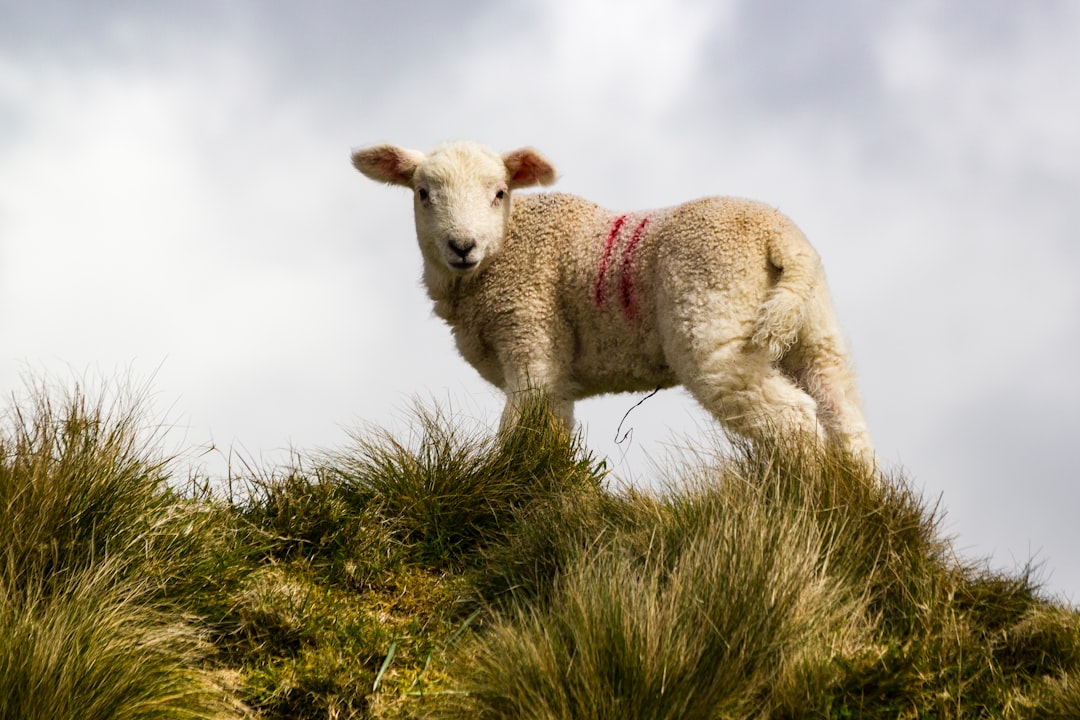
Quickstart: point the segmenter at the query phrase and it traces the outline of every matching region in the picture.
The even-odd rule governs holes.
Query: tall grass
[[[1022,717],[1036,709],[1076,706],[1070,679],[1076,671],[1080,623],[1075,613],[1045,615],[1046,604],[1026,574],[1010,578],[956,562],[937,530],[938,518],[899,477],[882,477],[833,448],[816,448],[781,441],[768,448],[736,442],[731,453],[679,469],[679,482],[660,495],[630,493],[583,510],[576,504],[532,516],[500,551],[489,553],[493,570],[525,576],[530,592],[512,594],[486,632],[458,651],[450,675],[457,682],[438,710],[443,716],[486,718],[964,717],[988,715]]]
[[[166,460],[152,449],[134,396],[119,393],[114,406],[90,399],[77,388],[56,401],[47,387],[39,387],[9,411],[0,439],[0,576],[0,716],[26,718],[103,718],[228,717],[240,706],[228,702],[211,675],[199,667],[211,648],[181,616],[189,609],[205,605],[198,597],[221,583],[230,562],[219,555],[217,514],[181,498],[167,486]]]
[[[469,629],[477,597],[465,575],[479,560],[478,550],[499,541],[516,521],[518,511],[567,488],[600,487],[601,468],[548,412],[541,397],[525,404],[521,423],[492,435],[466,433],[440,411],[419,409],[409,436],[401,438],[379,430],[354,435],[346,448],[303,461],[276,473],[253,474],[243,480],[247,493],[234,506],[264,547],[264,568],[236,602],[248,661],[252,703],[276,717],[317,717],[319,712],[410,713],[410,703],[387,699],[394,687],[417,693],[439,677],[438,660],[447,644]],[[341,698],[351,693],[358,699],[342,706]],[[335,635],[324,631],[331,624],[339,630]]]
[[[2,718],[108,720],[229,717],[239,707],[229,702],[213,677],[202,665],[209,653],[208,641],[182,620],[154,610],[141,601],[147,591],[137,580],[125,579],[123,570],[104,558],[93,567],[61,575],[62,579],[21,574],[9,567],[0,577],[0,712]]]
[[[142,432],[134,409],[106,409],[77,390],[57,408],[45,389],[33,394],[29,410],[16,404],[2,440],[3,462],[0,466],[0,534],[7,539],[7,550],[13,566],[42,577],[62,576],[88,568],[107,556],[130,563],[142,562],[132,549],[160,512],[133,512],[132,510],[161,509],[168,501],[163,492],[164,461],[148,455],[140,445]]]
[[[810,656],[828,658],[848,637],[857,638],[864,628],[850,619],[858,614],[859,604],[823,581],[806,528],[789,523],[749,526],[738,520],[691,537],[677,552],[661,546],[644,556],[615,544],[599,553],[582,555],[557,582],[554,600],[546,607],[518,605],[462,655],[459,672],[467,679],[463,717],[638,717],[677,718],[727,716],[757,710],[763,694],[793,683]],[[666,566],[664,555],[677,560]]]
[[[339,484],[358,503],[372,508],[400,541],[411,547],[416,557],[427,562],[469,564],[475,551],[504,536],[520,509],[575,488],[598,488],[603,476],[602,465],[585,452],[580,443],[550,412],[544,398],[538,394],[522,400],[519,422],[492,435],[466,434],[440,411],[418,410],[412,443],[381,431],[353,436],[351,446],[325,459],[332,482]]]
[[[753,446],[739,441],[673,462],[667,485],[653,490],[607,488],[604,466],[552,417],[540,397],[526,404],[521,423],[492,433],[467,432],[439,410],[420,410],[412,433],[403,438],[379,430],[357,433],[342,450],[297,457],[288,468],[250,468],[227,484],[236,494],[218,495],[209,481],[178,483],[134,394],[116,393],[114,402],[37,387],[0,421],[0,712],[0,717],[41,718],[648,718],[1080,718],[1080,613],[1043,595],[1028,568],[1005,574],[958,558],[939,529],[939,516],[898,473],[880,474],[837,450],[782,440]]]
[[[220,508],[183,495],[170,483],[170,458],[159,450],[160,427],[146,420],[143,395],[124,387],[101,391],[94,398],[77,386],[71,392],[58,391],[43,384],[31,389],[27,398],[12,404],[0,434],[0,536],[5,538],[10,567],[28,575],[60,580],[107,560],[123,574],[139,574],[158,598],[185,603],[205,587],[229,579],[228,569],[235,565],[237,530],[226,527]]]

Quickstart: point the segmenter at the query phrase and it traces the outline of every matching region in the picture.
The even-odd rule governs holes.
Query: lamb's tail
[[[797,341],[801,330],[809,319],[815,291],[823,273],[818,255],[800,231],[792,225],[772,237],[769,242],[768,259],[777,274],[777,279],[759,309],[754,329],[753,342],[767,351],[773,361],[779,360]]]

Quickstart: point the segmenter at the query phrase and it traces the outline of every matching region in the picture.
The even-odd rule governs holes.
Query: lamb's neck
[[[461,297],[464,280],[460,278],[447,276],[445,272],[440,272],[429,265],[425,265],[423,281],[428,294],[434,304],[434,311],[436,315],[448,323],[454,324],[456,317],[457,300]]]

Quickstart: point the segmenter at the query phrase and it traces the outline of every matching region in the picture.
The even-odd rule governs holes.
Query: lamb
[[[524,148],[501,155],[474,142],[445,143],[429,154],[385,144],[360,150],[352,154],[353,165],[368,178],[413,190],[416,233],[423,259],[423,281],[437,315],[450,325],[461,355],[488,381],[508,395],[502,422],[514,419],[516,400],[530,387],[542,388],[556,413],[572,428],[574,401],[593,395],[683,385],[726,429],[755,441],[776,433],[793,433],[842,444],[856,457],[873,463],[873,451],[858,399],[854,373],[833,311],[819,257],[798,228],[777,210],[755,201],[728,197],[704,198],[665,209],[614,213],[579,197],[557,193],[512,194],[515,189],[554,183],[556,169],[534,149]]]

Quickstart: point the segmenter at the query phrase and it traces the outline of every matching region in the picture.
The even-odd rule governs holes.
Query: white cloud
[[[7,340],[2,370],[5,386],[12,387],[25,365],[108,371],[132,365],[135,373],[154,373],[199,416],[195,422],[225,427],[224,443],[247,437],[252,444],[286,445],[293,428],[310,426],[317,409],[292,410],[280,398],[285,382],[303,384],[314,368],[330,366],[342,374],[363,338],[387,330],[382,314],[347,311],[377,304],[356,279],[365,275],[362,262],[355,271],[341,261],[351,254],[339,232],[350,209],[348,145],[328,148],[304,111],[269,93],[245,55],[204,48],[199,62],[143,68],[136,65],[43,66],[6,64],[0,102],[16,111],[16,130],[0,140],[0,227],[3,233],[2,318]],[[377,287],[382,276],[369,268],[366,279]],[[384,251],[374,242],[365,252],[378,258]]]
[[[852,338],[874,434],[886,459],[902,458],[931,495],[967,503],[973,488],[1002,487],[1025,456],[1020,447],[1005,462],[985,464],[980,439],[1001,454],[1010,428],[1041,408],[1068,430],[1069,388],[1061,385],[1062,361],[1080,349],[1080,291],[1072,280],[1080,104],[1064,70],[1078,65],[1075,12],[1055,27],[1033,21],[981,47],[925,5],[831,21],[843,4],[822,7],[810,27],[749,16],[739,3],[559,2],[485,6],[475,13],[442,12],[435,22],[411,23],[412,6],[382,6],[376,17],[351,8],[347,25],[321,34],[328,10],[295,32],[290,10],[265,10],[253,3],[204,34],[195,20],[176,29],[170,18],[143,17],[104,38],[82,37],[77,62],[44,52],[0,56],[0,323],[6,333],[0,387],[14,388],[24,367],[135,368],[181,416],[191,442],[240,443],[257,456],[294,443],[303,448],[339,443],[342,423],[392,424],[415,396],[446,402],[493,423],[501,401],[458,356],[422,292],[407,193],[370,184],[347,163],[350,146],[389,140],[425,149],[443,140],[470,136],[504,149],[530,143],[548,154],[563,174],[557,187],[617,208],[654,206],[706,194],[751,195],[779,206],[800,224],[823,253],[843,324]],[[648,478],[645,454],[661,455],[673,429],[701,438],[712,424],[684,394],[676,390],[646,402],[626,419],[634,439],[617,446],[615,427],[640,396],[619,396],[580,404],[593,447],[610,454],[620,474]],[[1054,440],[1039,444],[1046,468],[1028,486],[1033,508],[1067,482],[1072,452]],[[973,509],[956,531],[1023,558],[1023,541],[980,522]],[[777,66],[764,95],[750,93],[772,46],[784,45],[784,62],[820,63],[804,72]],[[778,105],[776,93],[807,76],[835,85]],[[1047,558],[1064,563],[1073,531],[1057,527]],[[858,56],[868,64],[857,73],[828,75],[829,61]],[[1032,402],[985,403],[1002,386],[1019,388]],[[1050,545],[1036,520],[1022,528],[1035,548]],[[976,422],[992,406],[1001,423],[995,435]],[[745,47],[759,48],[755,62],[740,62]],[[853,42],[825,55],[817,48]]]
[[[657,2],[653,0],[633,0],[615,5],[604,0],[560,0],[545,4],[546,24],[544,31],[549,36],[550,53],[541,64],[551,97],[564,94],[569,104],[592,109],[599,105],[609,108],[607,113],[622,117],[628,125],[641,121],[642,114],[647,118],[663,117],[690,92],[702,46],[729,4],[686,0],[678,2]]]

